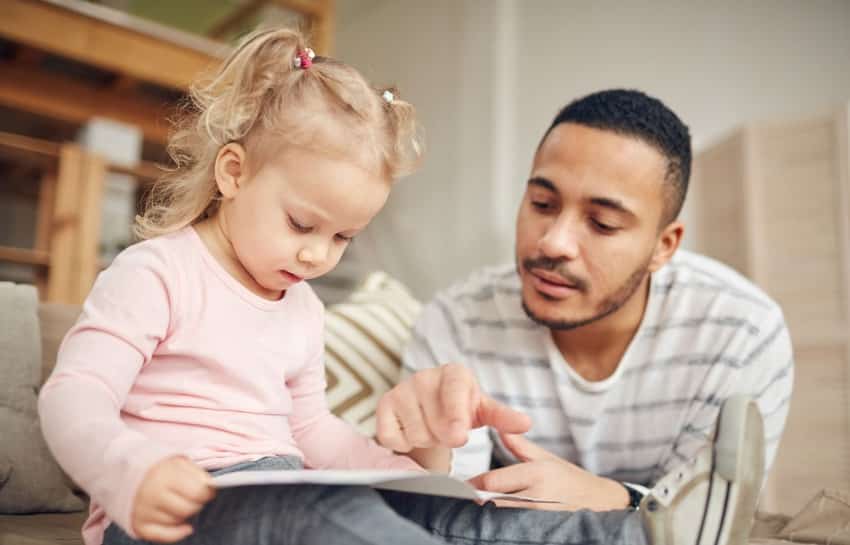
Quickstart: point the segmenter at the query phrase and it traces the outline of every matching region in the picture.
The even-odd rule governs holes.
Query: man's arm
[[[745,394],[755,400],[764,420],[765,446],[765,480],[774,461],[789,411],[793,384],[794,368],[791,340],[781,312],[777,309],[773,315],[763,320],[765,324],[761,332],[734,354],[728,354],[730,361],[734,361],[739,370],[735,375],[716,375],[714,380],[706,379],[706,387],[701,393],[701,404],[689,416],[671,455],[662,468],[666,473],[679,463],[691,459],[709,438],[714,426],[720,407],[725,399],[736,394]]]

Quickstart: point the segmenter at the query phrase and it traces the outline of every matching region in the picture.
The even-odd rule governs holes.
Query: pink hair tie
[[[294,68],[307,69],[313,64],[312,62],[315,57],[315,54],[313,50],[309,48],[305,48],[305,49],[298,52],[293,62]]]

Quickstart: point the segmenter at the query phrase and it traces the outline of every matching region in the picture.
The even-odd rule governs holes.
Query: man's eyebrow
[[[624,205],[620,200],[604,197],[593,197],[589,199],[590,203],[595,205],[611,209],[618,212],[626,214],[630,216],[635,216],[635,214]]]
[[[528,185],[534,185],[539,186],[553,192],[557,193],[557,190],[554,184],[549,180],[545,178],[541,177],[533,177],[528,180]]]

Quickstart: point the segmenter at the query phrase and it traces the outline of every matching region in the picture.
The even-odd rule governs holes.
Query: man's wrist
[[[627,508],[633,510],[637,510],[643,498],[645,493],[637,487],[628,483],[622,482],[618,482],[621,486],[626,492],[628,495],[628,501]]]
[[[595,476],[598,484],[594,485],[589,483],[589,486],[596,488],[595,499],[586,505],[582,505],[582,507],[597,511],[618,510],[628,509],[629,494],[621,482],[607,477]]]

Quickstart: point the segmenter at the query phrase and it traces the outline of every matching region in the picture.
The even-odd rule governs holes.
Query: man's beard
[[[551,320],[543,318],[534,314],[523,297],[522,302],[523,309],[529,318],[535,322],[548,328],[561,331],[575,329],[592,323],[602,319],[612,314],[618,310],[633,296],[649,273],[648,269],[651,258],[650,255],[641,265],[633,271],[620,287],[600,302],[595,313],[591,317],[575,320]],[[560,261],[545,258],[525,259],[522,266],[527,272],[531,269],[540,269],[553,271],[559,274],[580,291],[586,292],[588,288],[588,282],[564,271],[559,271]]]

